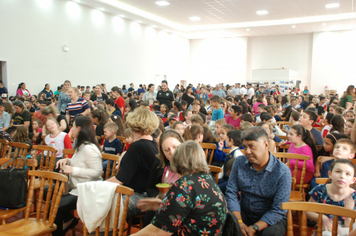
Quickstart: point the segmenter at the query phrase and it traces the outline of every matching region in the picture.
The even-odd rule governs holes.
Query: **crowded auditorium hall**
[[[0,236],[32,236],[36,235],[71,236],[96,235],[181,236],[356,236],[356,90],[355,86],[356,36],[356,2],[347,0],[272,0],[266,1],[210,0],[0,0],[0,28],[2,33],[0,51]]]

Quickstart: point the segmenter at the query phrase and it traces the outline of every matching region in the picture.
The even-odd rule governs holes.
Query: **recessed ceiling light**
[[[257,11],[255,12],[259,15],[264,15],[268,14],[268,11],[264,10],[259,10],[261,11]]]
[[[120,17],[124,18],[125,16],[126,15],[122,15],[121,13]]]
[[[250,29],[246,29],[246,31],[250,31]]]
[[[331,4],[326,4],[325,7],[328,8],[335,8],[339,7],[339,3],[333,3]]]
[[[292,28],[296,28],[295,24],[294,26],[293,24]]]
[[[194,17],[190,17],[188,18],[192,21],[197,21],[201,20],[201,18],[197,16],[192,16]]]
[[[326,26],[328,24],[324,23],[323,22],[322,26]]]
[[[160,6],[165,6],[170,5],[170,3],[166,1],[156,1],[155,3]]]

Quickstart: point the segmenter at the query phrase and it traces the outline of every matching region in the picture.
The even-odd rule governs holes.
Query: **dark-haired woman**
[[[45,94],[46,98],[48,98],[53,97],[53,93],[51,89],[50,91],[50,85],[47,83],[46,83],[44,88],[41,92]]]
[[[13,104],[14,110],[15,108],[15,113],[12,117],[13,122],[13,126],[17,127],[18,126],[24,126],[28,127],[32,132],[32,121],[30,112],[25,108],[24,104],[20,101],[15,101]]]
[[[157,94],[157,92],[155,90],[155,85],[153,84],[149,84],[148,87],[148,92],[144,94],[142,100],[148,102],[150,106],[154,104],[152,103],[156,100]]]
[[[100,102],[103,102],[108,99],[108,97],[104,92],[103,94],[103,89],[102,85],[98,84],[95,87],[95,94],[93,94],[90,98],[90,100],[94,102],[94,105],[97,105],[99,101]]]
[[[26,89],[26,84],[23,82],[19,84],[17,90],[16,95],[21,97],[28,98],[26,97],[31,97],[31,95],[29,91],[29,90]]]
[[[69,182],[70,191],[68,195],[62,196],[59,207],[55,222],[57,229],[51,234],[55,236],[63,236],[68,229],[76,225],[79,221],[70,213],[76,209],[76,205],[78,196],[77,184],[92,181],[97,181],[102,180],[101,176],[102,170],[102,158],[98,142],[96,138],[92,120],[87,116],[80,116],[75,118],[73,124],[72,133],[77,142],[75,153],[71,159],[66,158],[58,161],[55,168],[60,168],[60,172],[70,174],[68,182]]]
[[[280,142],[280,147],[286,144],[290,144],[290,148],[288,149],[288,153],[292,153],[305,155],[310,157],[310,160],[306,160],[306,171],[304,179],[304,183],[306,184],[310,182],[314,175],[315,168],[314,163],[314,156],[316,157],[317,153],[316,152],[316,147],[315,142],[310,131],[306,129],[300,125],[295,125],[291,127],[288,136],[289,142],[284,141]],[[298,161],[298,167],[297,184],[301,183],[300,182],[302,171],[303,165],[303,161]],[[290,164],[290,168],[293,176],[294,167],[296,162],[295,159],[291,159]]]
[[[108,111],[109,115],[117,115],[121,117],[122,117],[122,114],[118,106],[114,101],[114,100],[110,98],[105,101],[106,107],[106,108]]]
[[[187,87],[184,94],[183,95],[182,100],[186,101],[188,103],[188,107],[193,103],[195,96],[194,97],[192,86],[188,85],[190,86],[187,86]],[[168,114],[168,111],[167,112]]]

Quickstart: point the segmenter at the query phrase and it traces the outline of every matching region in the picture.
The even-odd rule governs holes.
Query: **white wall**
[[[347,86],[352,84],[355,85],[356,80],[356,31],[339,31],[333,32],[314,33],[313,42],[312,78],[311,83],[311,89],[313,93],[324,93],[326,85],[329,89],[336,89],[339,94],[341,94],[346,90]]]
[[[222,82],[226,84],[232,84],[236,82],[244,83],[246,80],[246,62],[247,42],[247,38],[242,37],[240,38],[223,38],[201,39],[190,40],[190,51],[191,55],[190,60],[191,64],[190,71],[190,82],[194,84],[201,83],[215,85],[218,83]]]
[[[105,13],[93,9],[70,1],[54,0],[13,0],[9,1],[0,1],[0,27],[1,31],[0,44],[0,60],[7,60],[8,81],[7,86],[12,95],[20,82],[26,82],[29,91],[36,94],[43,88],[45,83],[50,83],[53,90],[67,79],[71,80],[73,85],[93,85],[104,82],[109,89],[115,85],[120,86],[134,81],[136,89],[139,83],[146,83],[155,82],[156,74],[166,74],[171,87],[181,79],[189,77],[189,58],[190,52],[188,39],[183,38]],[[69,46],[69,52],[63,52],[63,45]]]
[[[299,72],[299,80],[301,80],[302,89],[305,85],[310,86],[311,72],[312,49],[313,41],[312,34],[303,34],[301,35],[268,36],[264,37],[252,37],[248,39],[248,49],[247,56],[248,60],[247,69],[248,73],[247,76],[247,80],[251,80],[252,70],[257,69],[265,69],[284,68]]]

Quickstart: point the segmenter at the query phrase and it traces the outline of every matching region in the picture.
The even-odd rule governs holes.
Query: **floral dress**
[[[152,221],[152,224],[161,229],[174,235],[193,235],[206,236],[210,235],[214,236],[218,236],[222,235],[222,229],[226,219],[227,209],[227,205],[224,197],[218,186],[210,175],[203,173],[198,173],[194,174],[188,175],[182,177],[177,181],[173,185],[163,200]]]
[[[329,204],[331,205],[344,207],[345,203],[345,201],[344,200],[340,201],[337,202],[330,198],[327,192],[326,186],[324,183],[313,188],[309,193],[312,198],[318,203]],[[343,225],[344,223],[345,217],[339,216],[339,220]],[[351,196],[356,202],[356,192],[352,192]],[[329,215],[325,214],[326,215],[330,218],[333,218],[333,215]],[[356,205],[355,208],[354,210],[356,210]]]

